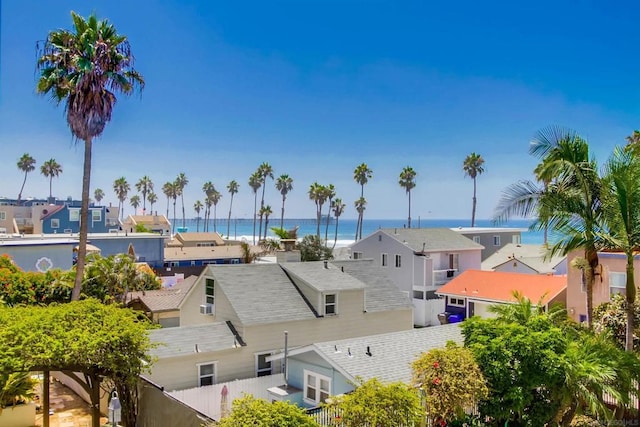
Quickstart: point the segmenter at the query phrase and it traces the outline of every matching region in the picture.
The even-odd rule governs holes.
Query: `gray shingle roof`
[[[263,324],[311,319],[316,318],[307,304],[278,264],[239,264],[237,265],[212,265],[208,267],[207,274],[213,276],[216,280],[218,285],[229,301],[243,325]]]
[[[527,244],[517,244],[509,243],[494,253],[482,262],[482,270],[491,270],[507,262],[513,261],[514,259],[528,266],[540,274],[553,273],[556,266],[567,257],[558,254],[546,259],[548,251],[543,245]]]
[[[460,344],[464,341],[458,324],[450,324],[406,331],[319,343],[310,346],[353,380],[357,377],[367,380],[375,377],[384,382],[399,382],[410,383],[412,376],[411,364],[422,353],[431,349],[444,347],[449,340]],[[371,357],[366,354],[367,346],[371,353]],[[341,352],[336,353],[335,347]]]
[[[462,250],[483,249],[483,246],[464,236],[448,228],[390,228],[380,230],[401,242],[405,242],[414,252],[435,252],[455,250]]]
[[[282,263],[281,265],[284,270],[304,281],[311,287],[320,292],[333,291],[363,289],[366,287],[364,283],[352,276],[341,271],[340,267],[328,262],[325,269],[323,260],[315,262],[296,262]]]
[[[398,309],[406,309],[412,307],[412,303],[406,294],[399,289],[389,278],[385,270],[372,260],[344,260],[334,261],[330,262],[337,267],[344,267],[344,272],[358,279],[365,284],[365,302],[367,311],[373,312],[378,311],[384,311]]]
[[[189,355],[198,352],[202,353],[219,351],[227,349],[232,349],[236,343],[234,335],[225,322],[220,322],[211,324],[170,328],[166,328],[151,330],[149,334],[151,342],[159,344],[158,346],[150,351],[151,356],[158,357],[159,359]]]
[[[178,310],[181,303],[197,280],[198,276],[189,276],[179,283],[169,288],[165,288],[157,290],[143,291],[131,292],[128,299],[132,300],[139,299],[147,308],[153,312],[169,311],[174,310]]]

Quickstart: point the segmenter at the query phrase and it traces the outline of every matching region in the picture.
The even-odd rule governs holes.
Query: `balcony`
[[[441,270],[433,270],[433,286],[440,286],[446,284],[459,274],[459,271],[456,269],[445,269]]]

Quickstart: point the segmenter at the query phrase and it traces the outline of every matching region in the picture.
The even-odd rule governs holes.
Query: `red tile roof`
[[[561,293],[567,286],[567,276],[540,275],[506,272],[471,270],[467,270],[443,286],[436,292],[437,294],[499,302],[514,302],[513,291],[517,291],[530,300],[535,304],[542,299],[544,305]]]

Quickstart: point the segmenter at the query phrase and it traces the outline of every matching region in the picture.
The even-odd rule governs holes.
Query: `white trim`
[[[4,221],[5,219],[6,221],[6,211],[0,211],[0,220]]]
[[[448,296],[448,304],[449,306],[458,307],[466,307],[466,302],[465,304],[466,298],[462,297],[454,296]],[[461,304],[457,302],[458,300],[462,300],[462,304]],[[456,303],[454,303],[453,304],[452,299],[455,299],[456,301]]]
[[[501,236],[499,235],[494,235],[492,239],[493,245],[493,246],[498,247],[496,246],[501,246]]]
[[[331,378],[325,376],[309,370],[305,369],[303,371],[304,376],[303,397],[303,401],[309,404],[318,405],[331,395]],[[308,398],[308,388],[314,389],[315,398]],[[314,385],[309,384],[309,377],[314,378]],[[327,385],[326,389],[322,387],[322,381],[326,381]],[[321,396],[326,393],[326,397],[324,400]]]
[[[329,293],[323,294],[322,298],[323,306],[323,314],[326,316],[334,316],[338,314],[338,294],[334,292],[333,293]],[[329,303],[328,303],[326,298],[330,296],[334,296],[334,301]],[[327,306],[333,306],[333,313],[327,313]]]
[[[388,265],[388,253],[381,253],[381,266],[383,267],[387,267]]]
[[[212,379],[212,384],[216,384],[217,366],[218,361],[212,361],[208,362],[196,363],[196,372],[198,380],[198,386],[200,387],[205,386],[210,384],[208,384],[202,385],[201,381],[203,378],[207,378],[211,377]],[[202,366],[206,366],[209,365],[213,365],[213,374],[201,375],[200,369]]]
[[[626,294],[626,272],[621,272],[609,271],[609,292],[610,296],[615,294],[620,293],[624,295]],[[619,283],[615,285],[611,285],[614,278],[618,279],[622,284]]]
[[[396,268],[401,268],[402,266],[402,259],[401,254],[395,254],[394,259],[394,264]]]
[[[255,376],[257,377],[262,376],[269,375],[273,374],[274,366],[271,360],[268,360],[269,356],[273,355],[275,351],[267,351],[265,352],[258,352],[254,353],[255,367]],[[259,356],[265,356],[265,362],[269,364],[269,368],[259,368]]]

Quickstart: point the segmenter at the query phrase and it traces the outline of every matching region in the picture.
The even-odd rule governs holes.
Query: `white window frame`
[[[329,293],[323,295],[323,303],[324,315],[327,316],[334,316],[338,314],[338,294],[336,293]],[[333,313],[328,313],[327,307],[333,307]],[[333,297],[335,301],[331,302],[328,302],[327,299],[329,297]]]
[[[273,351],[269,352],[256,353],[254,354],[255,358],[255,367],[256,377],[265,376],[273,374],[274,363],[266,361],[266,358],[275,353]],[[266,363],[270,366],[267,368],[266,367],[262,368],[260,366],[260,357],[264,357]]]
[[[397,268],[401,268],[401,255],[399,254],[395,254],[395,258],[394,256],[395,262],[395,267]]]
[[[448,305],[456,307],[465,307],[465,298],[453,297],[449,297]],[[462,301],[462,303],[459,302]]]
[[[92,209],[91,212],[91,218],[92,222],[101,222],[102,220],[102,210],[100,209]]]
[[[312,371],[304,369],[303,371],[304,375],[304,383],[303,400],[307,403],[316,406],[320,404],[329,397],[331,396],[331,380],[330,378]],[[309,389],[314,390],[315,397],[312,398],[308,397]],[[322,381],[326,381],[326,389],[322,389],[321,386]],[[313,384],[310,384],[309,377],[313,377]],[[326,396],[323,398],[323,394]]]
[[[626,296],[626,272],[617,272],[609,271],[609,292],[610,296],[620,293]]]
[[[386,253],[382,253],[381,256],[381,266],[383,267],[387,267],[388,265],[388,254]]]
[[[498,235],[494,235],[493,238],[493,246],[501,246],[501,237]]]
[[[52,218],[50,221],[50,225],[52,229],[59,229],[60,227],[60,222],[59,218]]]
[[[201,381],[205,378],[212,378],[212,385],[216,383],[217,365],[217,361],[211,361],[209,362],[204,362],[196,364],[196,370],[198,381],[198,387],[202,387],[210,384],[203,385]],[[213,373],[211,374],[202,375],[201,371],[201,367],[211,365],[213,366]]]
[[[521,235],[519,234],[516,234],[512,235],[512,243],[517,245],[520,244],[521,244]]]
[[[80,220],[80,208],[69,208],[69,221],[72,222],[79,222]]]
[[[354,251],[352,254],[352,259],[357,260],[357,259],[361,259],[363,258],[363,254],[362,252]]]
[[[481,239],[480,236],[473,236],[473,241],[478,244],[480,244]]]
[[[0,220],[2,221],[6,220],[6,212],[4,211],[0,211]]]
[[[204,300],[205,304],[210,304],[215,307],[215,281],[213,278],[209,278],[205,277],[204,296]],[[211,281],[211,288],[212,292],[210,294],[208,293],[209,281]]]

